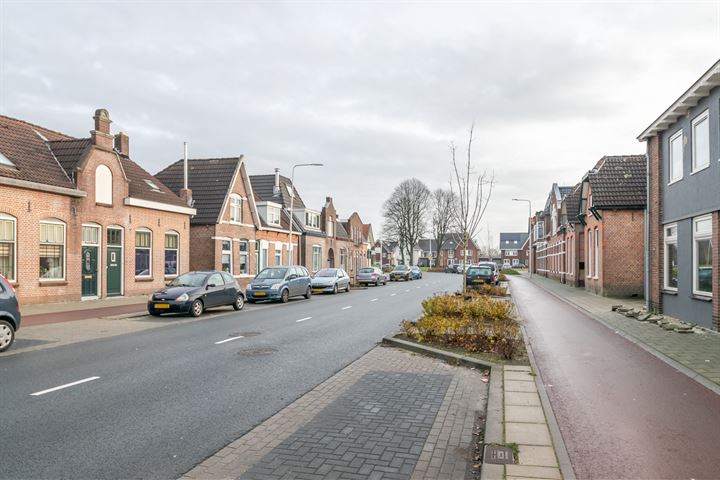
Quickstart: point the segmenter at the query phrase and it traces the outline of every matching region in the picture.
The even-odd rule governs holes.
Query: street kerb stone
[[[452,366],[442,361],[412,354],[395,348],[377,347],[257,427],[187,473],[186,478],[383,478],[411,479],[463,478],[472,466],[473,424],[478,414],[484,412],[488,386],[482,382],[480,371]],[[216,455],[222,462],[210,462]]]
[[[504,381],[517,381],[534,382],[534,376],[528,371],[514,371],[505,369],[504,374]]]
[[[505,400],[504,402],[506,406],[510,405],[527,406],[541,406],[541,405],[538,393],[520,392],[505,392]]]

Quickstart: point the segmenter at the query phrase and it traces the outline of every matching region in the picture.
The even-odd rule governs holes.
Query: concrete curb
[[[600,323],[614,332],[677,370],[716,394],[720,396],[720,386],[705,377],[664,354],[636,337],[611,325],[591,311],[546,288],[526,277],[524,278],[529,281],[534,285],[557,298],[567,304],[581,311],[594,320]]]
[[[490,370],[494,368],[499,368],[502,372],[502,366],[489,362],[485,362],[469,357],[464,356],[450,352],[396,338],[392,335],[383,337],[381,344],[393,346],[420,353],[468,367],[475,368],[480,368]]]
[[[575,480],[576,478],[562,435],[543,382],[541,373],[537,366],[532,348],[524,326],[521,329],[524,339],[526,348],[533,372],[535,373],[535,382],[548,426],[561,473],[564,480]]]

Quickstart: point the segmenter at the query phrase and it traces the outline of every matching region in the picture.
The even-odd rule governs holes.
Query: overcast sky
[[[499,231],[525,231],[528,206],[510,201],[518,196],[532,199],[534,209],[542,208],[553,181],[571,186],[605,154],[645,153],[636,136],[720,57],[720,2],[675,3],[463,2],[287,2],[13,2],[0,0],[0,112],[75,136],[88,136],[95,108],[108,108],[115,132],[122,130],[130,136],[131,156],[153,174],[182,155],[182,141],[188,141],[191,157],[245,156],[250,174],[272,173],[275,166],[288,176],[294,163],[322,162],[323,168],[296,169],[296,183],[307,206],[320,209],[327,194],[333,197],[341,218],[355,210],[379,232],[382,203],[397,183],[415,176],[432,188],[447,187],[449,179],[449,142],[464,144],[472,121],[477,126],[473,159],[479,169],[494,170],[497,186],[479,236],[484,245],[489,229],[495,242]]]

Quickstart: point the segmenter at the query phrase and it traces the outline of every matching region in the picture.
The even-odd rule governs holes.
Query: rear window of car
[[[374,273],[375,270],[372,268],[363,268],[359,270],[359,273]]]
[[[480,267],[472,267],[468,269],[467,274],[470,275],[490,275],[492,272],[492,267],[482,266]]]

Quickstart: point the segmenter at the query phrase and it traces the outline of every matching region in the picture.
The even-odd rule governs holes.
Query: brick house
[[[166,281],[189,267],[189,218],[196,211],[129,157],[129,137],[122,133],[113,136],[110,132],[111,119],[106,109],[98,109],[94,116],[94,126],[89,138],[76,138],[16,119],[0,116],[0,262],[0,272],[9,279],[16,289],[21,302],[28,304],[67,301],[149,293],[164,286]]]
[[[565,261],[563,282],[576,287],[584,287],[585,271],[584,250],[584,230],[579,222],[579,218],[582,188],[582,181],[574,186],[572,190],[563,200],[561,207],[561,228],[563,228],[565,233]]]
[[[444,268],[450,265],[463,264],[463,257],[466,265],[478,262],[480,257],[480,249],[472,238],[468,239],[467,251],[463,246],[463,235],[459,233],[448,233],[440,250],[437,266]]]
[[[647,161],[644,155],[628,155],[624,156],[604,156],[583,179],[580,207],[578,217],[585,235],[585,289],[600,295],[622,297],[643,295],[644,279],[644,211],[646,204]]]
[[[371,252],[370,247],[375,243],[371,226],[370,224],[364,224],[357,212],[353,212],[347,219],[338,221],[341,223],[345,233],[344,241],[348,252],[348,259],[346,269],[351,278],[354,278],[360,268],[366,267],[370,265],[370,256]]]
[[[720,232],[720,113],[720,61],[718,61],[641,133],[637,140],[646,141],[649,166],[648,219],[648,261],[649,277],[646,288],[646,297],[650,308],[674,317],[709,328],[720,330]]]
[[[395,251],[397,247],[397,243],[392,241],[377,241],[375,244],[375,248],[373,256],[373,264],[380,266],[388,265],[393,266],[398,265],[398,260],[395,254]],[[378,254],[377,250],[382,245],[382,252]]]
[[[529,236],[527,232],[516,232],[512,233],[509,232],[505,233],[500,233],[499,239],[500,243],[499,247],[501,254],[501,262],[504,267],[512,267],[527,266],[528,262],[527,251],[527,245],[529,242]]]
[[[541,275],[564,282],[565,278],[565,243],[566,231],[561,221],[562,203],[565,197],[572,191],[573,187],[567,186],[560,186],[554,182],[547,197],[546,204],[541,216],[543,226],[542,231],[543,235],[534,237],[536,246],[535,251],[535,271]]]
[[[180,159],[158,173],[157,177],[175,193],[189,196],[198,213],[190,220],[190,235],[191,239],[190,270],[218,270],[227,272],[234,276],[243,287],[257,274],[259,249],[256,242],[257,238],[256,232],[260,223],[251,186],[246,170],[244,158],[240,157],[203,159],[187,159],[187,181],[188,191],[183,193],[185,184],[184,161]]]

